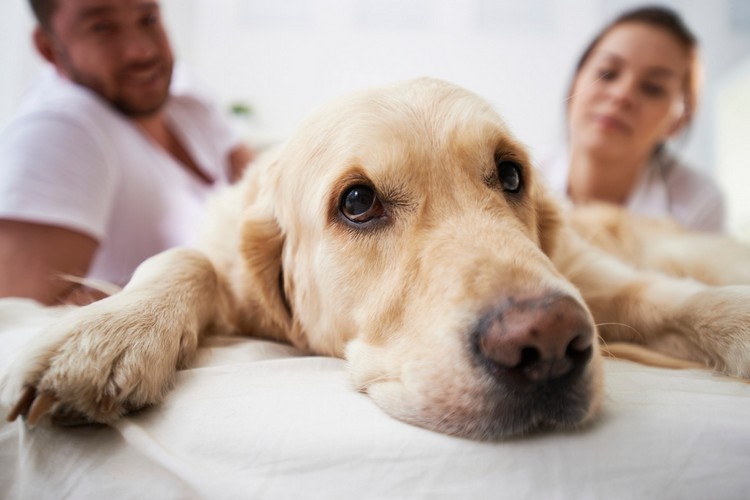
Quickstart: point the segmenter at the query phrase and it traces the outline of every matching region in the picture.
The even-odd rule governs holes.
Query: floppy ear
[[[259,327],[265,330],[265,334],[276,333],[286,339],[290,331],[292,320],[292,313],[286,297],[282,261],[282,252],[285,240],[284,234],[274,214],[273,196],[260,193],[247,209],[242,219],[240,233],[240,253],[244,269],[246,292],[259,306],[256,312],[260,317],[256,318]]]

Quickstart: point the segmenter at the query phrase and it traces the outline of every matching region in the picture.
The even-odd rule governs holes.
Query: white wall
[[[25,0],[1,0],[0,10],[0,127],[4,126],[11,117],[16,108],[18,101],[34,75],[42,64],[32,49],[31,32],[33,25],[29,7]]]
[[[320,102],[348,90],[427,74],[457,82],[488,98],[502,112],[517,135],[538,158],[558,143],[564,132],[564,98],[572,67],[584,45],[599,27],[622,9],[642,2],[625,0],[162,0],[176,50],[215,90],[223,104],[241,101],[251,104],[256,111],[252,132],[258,141],[283,139],[297,121]],[[690,137],[680,146],[691,164],[714,174],[717,94],[723,81],[750,50],[750,0],[674,0],[657,2],[673,6],[681,12],[701,40],[706,73],[706,95]],[[8,121],[19,97],[40,64],[32,51],[29,34],[32,24],[26,0],[3,0],[0,11],[0,127]]]
[[[584,45],[602,24],[622,9],[640,3],[627,0],[359,0],[286,0],[278,3],[265,0],[193,0],[187,3],[194,13],[187,37],[176,24],[172,27],[177,38],[189,42],[180,48],[183,56],[209,80],[224,102],[247,101],[257,110],[255,129],[262,140],[286,137],[293,125],[315,105],[333,96],[357,88],[424,75],[440,77],[462,84],[489,99],[504,115],[517,135],[539,156],[550,150],[564,135],[564,98],[572,67]],[[733,20],[748,0],[677,0],[665,3],[680,10],[701,39],[706,76],[706,96],[690,136],[678,145],[696,167],[712,173],[715,160],[713,119],[717,83],[750,49],[750,30],[738,30]],[[169,15],[186,8],[185,0],[171,0],[164,5]]]
[[[714,122],[716,134],[716,176],[725,194],[732,202],[728,223],[732,232],[750,241],[750,198],[747,193],[750,180],[750,54],[745,61],[722,80],[720,90],[717,94],[716,113]]]

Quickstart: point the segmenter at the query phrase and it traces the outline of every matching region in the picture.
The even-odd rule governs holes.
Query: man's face
[[[50,53],[46,56],[63,76],[96,92],[124,114],[134,117],[142,117],[152,115],[160,109],[168,97],[173,65],[173,56],[168,39],[161,21],[158,0],[57,0],[57,8],[52,16],[50,30],[42,34],[49,43]]]

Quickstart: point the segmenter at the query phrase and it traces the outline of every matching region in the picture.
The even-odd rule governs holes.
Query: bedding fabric
[[[475,442],[434,433],[393,420],[350,385],[343,360],[303,355],[292,347],[256,339],[222,337],[211,339],[192,367],[178,373],[176,385],[163,404],[124,418],[115,427],[27,428],[22,421],[0,423],[0,497],[16,499],[218,498],[222,499],[269,498],[429,498],[516,499],[529,498],[750,499],[750,384],[719,377],[701,370],[660,370],[622,361],[606,360],[606,395],[603,413],[594,425],[580,431],[542,433],[501,443]],[[45,309],[28,300],[0,299],[0,368],[6,368],[18,347],[65,311]]]

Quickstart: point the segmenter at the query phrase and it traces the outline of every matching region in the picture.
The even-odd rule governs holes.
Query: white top
[[[16,117],[0,135],[0,218],[27,221],[69,228],[91,236],[100,243],[87,277],[125,284],[137,265],[150,256],[174,246],[193,244],[206,196],[216,187],[228,184],[228,154],[239,142],[216,107],[191,85],[182,69],[176,70],[165,112],[171,127],[202,171],[215,181],[212,186],[201,180],[95,93],[60,77],[49,68],[26,96]]]
[[[725,208],[723,195],[717,185],[709,178],[701,173],[683,165],[671,155],[666,154],[660,159],[653,159],[638,182],[626,204],[627,208],[635,213],[657,217],[670,216],[682,225],[693,230],[718,232],[725,230]],[[543,175],[549,188],[561,197],[567,198],[567,192],[570,169],[569,160],[567,152],[563,152],[537,165],[538,169]]]

